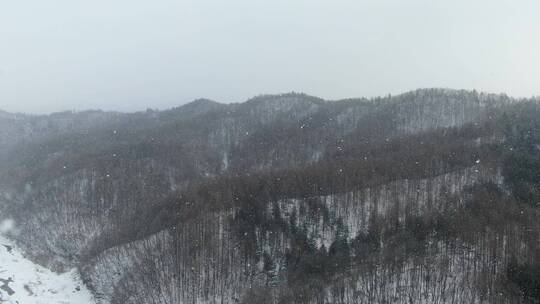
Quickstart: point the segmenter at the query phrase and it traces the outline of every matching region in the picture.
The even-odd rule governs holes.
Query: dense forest
[[[76,267],[99,304],[143,303],[321,303],[540,303],[540,100],[459,90],[423,89],[395,96],[329,101],[299,93],[259,96],[240,104],[224,104],[202,99],[170,110],[123,113],[95,111],[55,113],[44,117],[0,112],[0,219],[13,219],[16,228],[8,235],[36,262],[61,273]]]

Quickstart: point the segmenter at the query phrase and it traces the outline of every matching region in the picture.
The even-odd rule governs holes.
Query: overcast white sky
[[[540,1],[536,0],[202,0],[98,0],[86,1],[64,0],[18,0],[0,2],[0,109],[36,113],[94,108],[128,111],[150,108],[166,108],[185,103],[201,96],[224,102],[240,102],[260,93],[303,92],[329,99],[393,94],[422,87],[442,87],[472,89],[522,96],[540,95]]]

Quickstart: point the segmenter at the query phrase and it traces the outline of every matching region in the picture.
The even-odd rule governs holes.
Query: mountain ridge
[[[470,94],[475,94],[482,96],[507,97],[514,100],[536,99],[539,97],[533,97],[529,98],[523,97],[515,97],[509,96],[505,93],[494,93],[485,91],[481,91],[462,89],[440,88],[422,88],[403,92],[395,95],[391,94],[369,97],[356,97],[332,99],[325,99],[305,93],[299,92],[294,92],[270,94],[262,94],[251,97],[242,102],[237,102],[225,103],[202,97],[183,104],[178,106],[157,110],[152,109],[135,111],[127,111],[125,112],[112,110],[86,109],[66,111],[58,111],[45,114],[36,114],[17,112],[11,112],[0,109],[0,115],[14,115],[38,117],[59,115],[66,114],[76,114],[98,112],[105,113],[128,114],[133,114],[142,113],[149,110],[153,111],[164,112],[172,110],[177,110],[185,106],[191,106],[198,103],[228,105],[241,105],[247,103],[252,103],[263,102],[267,99],[275,100],[281,97],[303,97],[307,99],[316,100],[320,102],[340,102],[358,100],[370,101],[383,99],[389,97],[399,97],[403,95],[423,93],[434,93],[450,95],[461,94],[465,93]]]
[[[60,271],[76,267],[100,303],[201,303],[368,303],[379,302],[404,303],[426,301],[483,303],[481,297],[495,303],[520,303],[519,287],[505,271],[514,256],[520,268],[538,257],[532,239],[503,231],[539,231],[533,222],[538,210],[526,202],[537,198],[534,188],[536,161],[534,154],[540,106],[536,99],[520,100],[497,94],[478,94],[473,91],[428,89],[388,97],[330,102],[300,94],[272,95],[239,104],[220,104],[207,99],[169,110],[117,114],[96,113],[55,115],[50,121],[37,118],[22,125],[7,123],[0,138],[6,144],[0,158],[0,214],[17,222],[18,234],[12,236],[34,261]],[[415,275],[418,270],[451,282],[450,289],[465,292],[453,298],[431,280]],[[467,257],[463,247],[472,248],[479,258],[444,273],[445,253],[453,264]],[[374,287],[377,276],[363,276],[374,271],[383,273],[381,282],[409,287],[389,289]],[[503,236],[524,246],[505,247],[496,241]],[[499,295],[500,281],[514,288]],[[481,280],[495,264],[493,280]],[[439,268],[431,269],[428,260],[435,259]],[[486,196],[494,207],[485,209]],[[429,288],[435,292],[428,294],[419,291]],[[405,281],[398,273],[410,274]],[[488,252],[485,244],[495,244]]]

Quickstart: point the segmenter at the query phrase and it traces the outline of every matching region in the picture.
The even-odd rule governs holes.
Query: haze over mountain
[[[243,103],[221,104],[204,98],[170,110],[129,113],[96,111],[62,112],[49,115],[29,115],[0,112],[0,217],[15,224],[3,233],[23,251],[27,259],[60,273],[75,268],[98,304],[151,303],[536,303],[540,300],[539,227],[540,177],[540,101],[464,90],[422,89],[392,96],[331,101],[298,93],[257,96]]]
[[[95,0],[90,2],[26,0],[4,2],[0,11],[0,108],[11,112],[46,113],[68,110],[104,109],[130,112],[150,108],[165,109],[204,96],[222,102],[240,102],[259,93],[301,91],[328,99],[339,99],[354,96],[375,97],[425,87],[450,87],[493,92],[504,92],[517,97],[540,96],[540,41],[539,0],[463,0],[443,1],[421,0],[342,0],[338,1],[316,0],[237,0],[221,1],[163,0],[158,3],[140,0]]]

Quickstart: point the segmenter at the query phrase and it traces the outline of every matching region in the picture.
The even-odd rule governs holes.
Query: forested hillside
[[[240,104],[223,104],[203,99],[166,111],[149,110],[137,113],[69,112],[40,116],[0,112],[0,217],[16,222],[9,235],[32,260],[58,272],[76,267],[99,304],[147,303],[540,303],[540,100],[456,90],[424,89],[382,98],[329,101],[298,93],[259,96]]]

